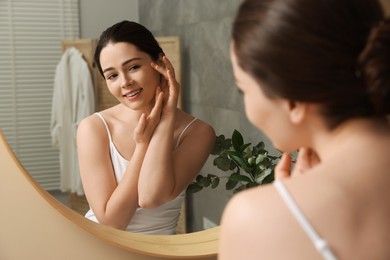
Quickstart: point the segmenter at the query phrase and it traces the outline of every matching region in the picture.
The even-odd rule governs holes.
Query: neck
[[[350,144],[359,146],[370,137],[382,135],[389,135],[390,131],[390,127],[386,120],[376,119],[350,119],[332,130],[323,129],[313,133],[310,143],[308,146],[316,152],[322,162],[328,160],[328,158],[335,156],[340,153],[351,152]],[[344,151],[344,146],[347,151]]]
[[[149,115],[153,108],[153,105],[148,106],[141,109],[136,110],[128,108],[128,107],[122,104],[119,104],[117,108],[118,108],[118,116],[119,114],[123,116],[123,120],[129,119],[130,120],[138,120],[142,114],[145,114],[147,116]]]

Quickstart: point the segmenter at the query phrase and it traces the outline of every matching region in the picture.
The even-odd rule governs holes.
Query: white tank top
[[[137,208],[134,215],[126,229],[127,231],[137,233],[149,234],[168,235],[175,234],[177,224],[183,199],[185,195],[185,190],[180,193],[178,197],[156,208],[147,209],[145,208]],[[98,115],[106,127],[109,139],[110,151],[111,158],[117,183],[119,183],[125,173],[127,167],[129,162],[124,158],[121,155],[116,148],[112,140],[109,128],[106,122],[100,113],[94,113]],[[175,148],[177,148],[184,133],[188,128],[196,119],[195,117],[183,130],[180,135],[176,144]],[[85,217],[93,221],[98,222],[98,221],[91,208],[86,214]]]

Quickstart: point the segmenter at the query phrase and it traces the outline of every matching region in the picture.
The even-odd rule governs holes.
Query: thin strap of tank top
[[[108,135],[110,143],[112,142],[111,135],[109,128],[105,120],[101,114],[97,112],[94,114],[98,115],[104,124],[106,128]]]
[[[175,149],[179,146],[181,139],[184,133],[192,124],[194,122],[198,119],[196,118],[194,118],[183,130],[179,136],[178,140],[176,144]]]
[[[315,230],[298,206],[285,186],[280,180],[275,180],[273,184],[277,190],[283,200],[286,204],[289,209],[303,229],[307,234],[311,240],[318,252],[322,255],[324,260],[337,260],[337,257],[333,253],[330,248],[326,240],[322,239]]]

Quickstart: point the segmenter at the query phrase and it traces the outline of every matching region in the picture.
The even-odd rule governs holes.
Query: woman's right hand
[[[138,123],[134,131],[133,136],[134,140],[136,144],[148,144],[153,134],[153,133],[157,126],[161,118],[162,106],[164,95],[160,88],[156,88],[156,96],[155,100],[156,100],[153,108],[148,116],[143,113],[140,118]]]
[[[287,178],[291,176],[299,175],[303,174],[308,170],[312,168],[316,165],[320,163],[320,160],[318,156],[312,149],[308,148],[300,148],[296,162],[294,167],[292,170],[292,162],[291,155],[287,153],[283,153],[282,157],[275,168],[275,179],[280,179]]]

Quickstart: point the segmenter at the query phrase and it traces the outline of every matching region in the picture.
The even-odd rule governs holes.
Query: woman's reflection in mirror
[[[209,155],[214,143],[215,135],[213,128],[204,122],[177,108],[180,87],[175,77],[174,68],[150,31],[140,24],[129,21],[122,21],[105,30],[101,35],[94,56],[94,61],[105,80],[109,91],[120,103],[112,107],[90,116],[83,120],[78,127],[77,140],[80,172],[84,189],[90,208],[85,217],[92,220],[116,228],[133,232],[149,234],[174,234],[186,188],[203,166]]]

